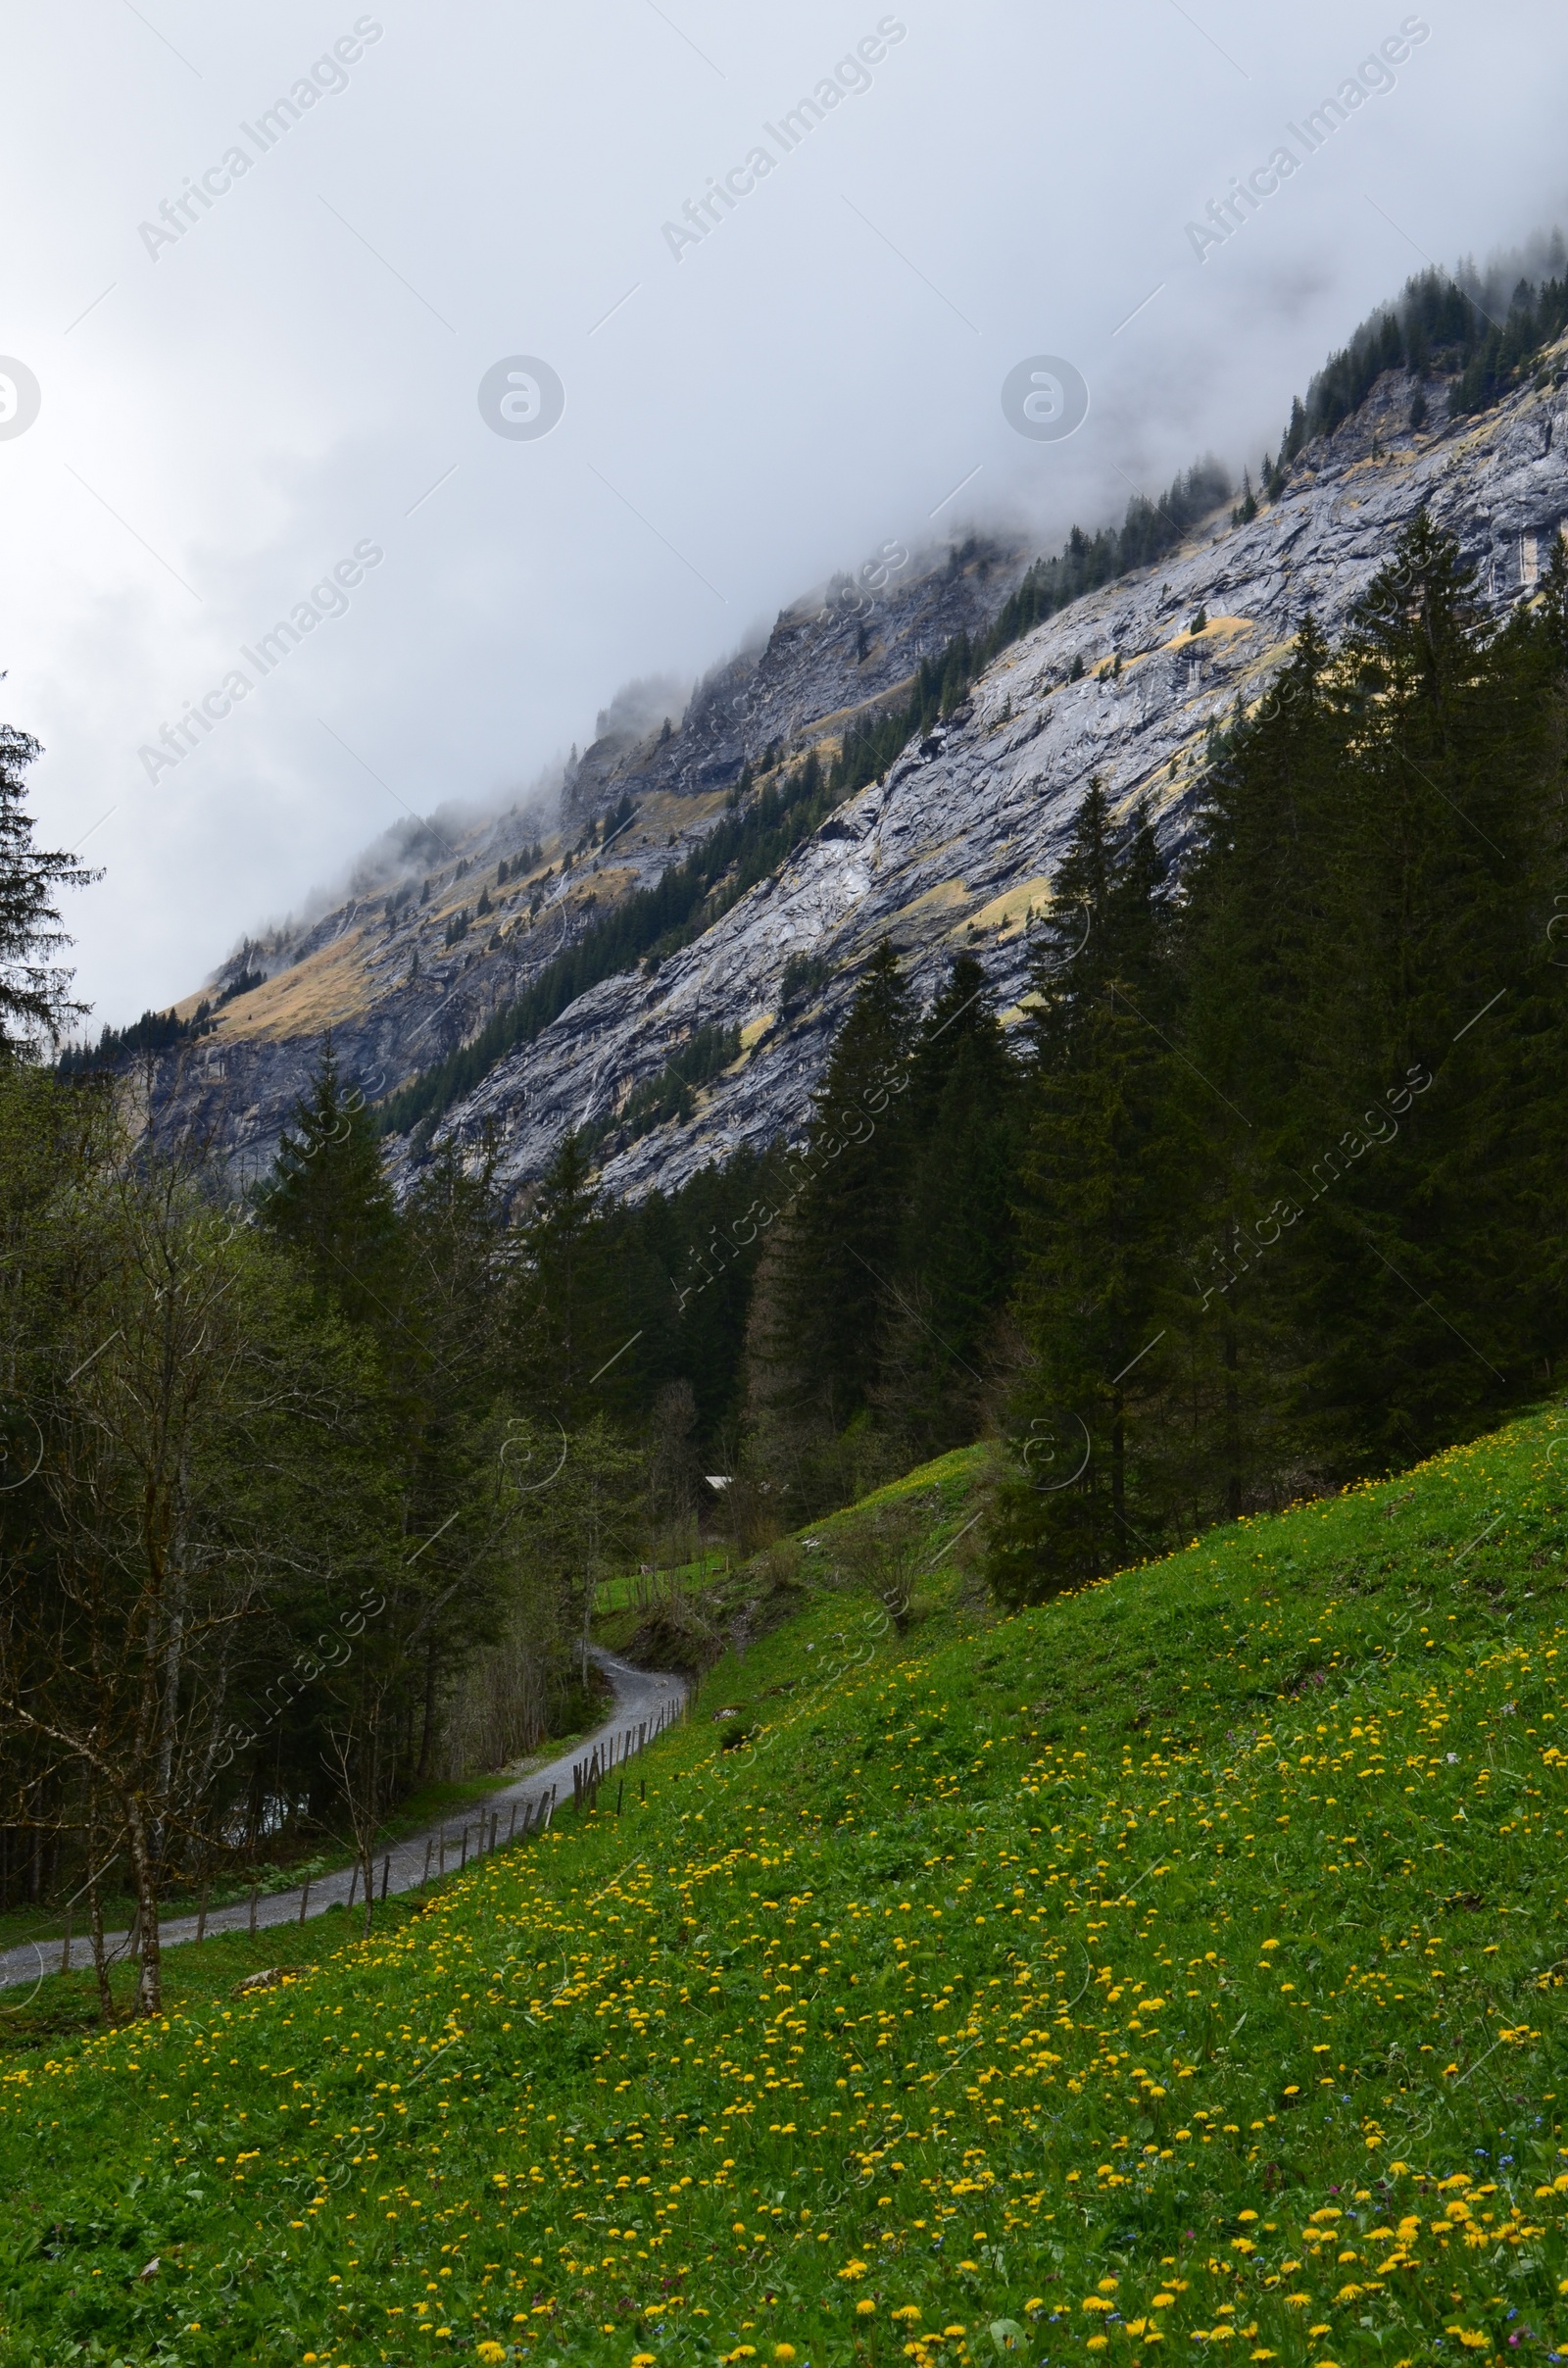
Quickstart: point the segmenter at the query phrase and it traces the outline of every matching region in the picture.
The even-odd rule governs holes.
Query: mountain
[[[768,638],[705,680],[682,716],[646,733],[611,728],[569,769],[556,831],[522,809],[462,828],[415,824],[386,842],[352,896],[303,929],[239,949],[209,998],[179,1007],[179,1039],[144,1052],[157,1120],[210,1131],[245,1175],[266,1164],[329,1028],[344,1069],[384,1110],[393,1174],[404,1181],[434,1144],[495,1142],[503,1184],[526,1187],[568,1128],[591,1130],[608,1189],[632,1199],[797,1129],[863,963],[886,935],[928,999],[956,951],[978,955],[1010,1019],[1023,990],[1032,917],[1045,908],[1070,817],[1096,772],[1118,811],[1148,796],[1167,852],[1190,831],[1208,728],[1261,696],[1308,607],[1332,641],[1406,524],[1423,509],[1457,534],[1496,613],[1530,593],[1568,518],[1568,439],[1562,339],[1531,359],[1535,373],[1477,412],[1474,376],[1376,367],[1400,341],[1361,351],[1353,410],[1330,368],[1332,426],[1307,434],[1299,409],[1260,505],[1215,506],[1159,559],[1082,595],[1011,639],[1044,578],[1021,544],[975,539],[922,565],[898,548],[781,614]],[[888,763],[915,713],[922,726]]]

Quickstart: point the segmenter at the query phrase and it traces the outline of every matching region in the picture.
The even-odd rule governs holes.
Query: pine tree
[[[562,1139],[537,1188],[531,1208],[516,1232],[521,1255],[515,1307],[513,1314],[514,1370],[525,1399],[559,1418],[569,1430],[604,1404],[588,1397],[602,1366],[625,1342],[615,1338],[617,1287],[614,1260],[602,1256],[605,1209],[585,1137],[574,1130]]]
[[[1101,784],[1093,781],[1079,811],[1033,972],[1032,1061],[1020,1219],[1024,1261],[1017,1308],[1031,1362],[1012,1404],[1013,1475],[1002,1488],[990,1541],[992,1580],[1006,1601],[1026,1601],[1153,1549],[1170,1517],[1172,1487],[1162,1416],[1171,1361],[1164,1345],[1180,1272],[1178,1254],[1191,1151],[1173,1079],[1169,1033],[1175,1022],[1168,907],[1161,900],[1163,866],[1144,811],[1118,839]]]
[[[332,1041],[328,1034],[308,1092],[296,1100],[293,1130],[283,1131],[271,1176],[256,1197],[262,1224],[296,1252],[318,1291],[337,1304],[350,1318],[386,1336],[402,1322],[396,1305],[399,1296],[400,1238],[395,1199],[382,1167],[379,1141],[362,1094],[343,1086]]]
[[[900,1442],[903,1460],[913,1462],[975,1437],[982,1425],[994,1366],[992,1333],[1012,1282],[1015,1239],[1011,1206],[1016,1159],[1017,1068],[1006,1047],[983,967],[972,956],[960,955],[920,1028],[909,1071],[906,1202],[896,1260],[882,1307],[883,1347],[878,1402]]]
[[[1263,1475],[1289,1461],[1284,1426],[1285,1376],[1293,1354],[1288,1273],[1300,1190],[1287,1162],[1299,1156],[1303,1111],[1321,1107],[1314,1065],[1323,1043],[1323,990],[1345,966],[1335,917],[1348,721],[1328,693],[1329,652],[1309,613],[1301,620],[1293,654],[1251,718],[1211,740],[1204,773],[1198,844],[1187,870],[1179,935],[1183,990],[1182,1061],[1175,1075],[1194,1146],[1187,1233],[1181,1253],[1190,1287],[1173,1327],[1185,1362],[1184,1391],[1196,1518],[1237,1513],[1252,1501]],[[1323,1133],[1314,1117],[1303,1139]]]
[[[12,1061],[36,1056],[46,1044],[55,1048],[71,1022],[84,1015],[87,1008],[70,998],[73,972],[52,959],[72,941],[59,926],[60,916],[53,898],[60,887],[84,887],[102,876],[101,872],[81,865],[71,852],[37,850],[32,842],[33,822],[25,808],[24,773],[41,753],[39,742],[27,733],[0,723],[0,1061]]]
[[[891,944],[884,938],[870,962],[836,1040],[816,1095],[791,1231],[791,1252],[783,1301],[787,1356],[803,1374],[822,1418],[836,1431],[868,1405],[878,1372],[878,1321],[898,1250],[907,1134],[906,1102],[914,1012]]]

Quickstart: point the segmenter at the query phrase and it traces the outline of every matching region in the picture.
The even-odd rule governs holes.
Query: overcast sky
[[[70,902],[81,992],[115,1023],[193,989],[247,928],[288,913],[406,811],[510,798],[576,739],[627,675],[702,671],[811,584],[895,536],[912,542],[1011,515],[1043,537],[1113,515],[1205,447],[1253,466],[1323,353],[1424,261],[1488,251],[1563,219],[1563,27],[1548,0],[1406,13],[1400,0],[1276,9],[1237,0],[798,0],[766,11],[731,0],[376,1],[283,0],[232,12],[187,0],[21,0],[8,11],[0,406],[4,715],[47,744],[32,782],[43,836],[106,866],[103,882]],[[1019,434],[1002,408],[1007,373],[1042,355],[1065,359],[1088,387],[1089,415],[1069,436]],[[1254,173],[1252,211],[1207,244],[1187,227]],[[1358,74],[1356,96],[1312,148],[1302,119]],[[315,625],[258,649],[315,592]],[[1057,392],[1023,385],[1048,428]]]

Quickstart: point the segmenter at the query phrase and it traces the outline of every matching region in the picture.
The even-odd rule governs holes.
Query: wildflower
[[[796,2347],[787,2343],[781,2343],[774,2346],[773,2356],[776,2361],[787,2364],[796,2358]]]
[[[487,2364],[487,2368],[495,2368],[495,2364],[504,2362],[506,2357],[505,2347],[497,2342],[487,2340],[479,2343],[476,2348],[478,2358]],[[639,2362],[634,2361],[633,2368],[639,2368]],[[643,2355],[644,2358],[651,2360],[652,2355]]]
[[[856,2305],[856,2311],[858,2316],[868,2316],[874,2314],[876,2306],[874,2300],[868,2296],[859,2298]]]
[[[906,2322],[912,2326],[920,2320],[922,2313],[918,2307],[911,2304],[897,2307],[890,2315],[895,2322]]]

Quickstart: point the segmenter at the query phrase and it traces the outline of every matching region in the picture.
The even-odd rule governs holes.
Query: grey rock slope
[[[656,975],[607,980],[528,1048],[508,1059],[447,1124],[462,1138],[491,1122],[504,1142],[503,1173],[520,1183],[535,1175],[565,1127],[602,1120],[701,1024],[721,1017],[744,1029],[743,1059],[709,1088],[694,1121],[645,1136],[606,1162],[606,1185],[628,1198],[679,1184],[706,1161],[796,1132],[861,964],[886,933],[928,998],[955,951],[975,951],[1011,1014],[1025,989],[1031,914],[1044,909],[1074,810],[1094,772],[1119,806],[1149,796],[1166,846],[1186,832],[1207,722],[1261,695],[1309,605],[1332,639],[1405,525],[1424,508],[1457,534],[1497,610],[1530,593],[1568,518],[1568,398],[1559,387],[1522,392],[1483,419],[1407,434],[1411,385],[1391,372],[1358,416],[1302,457],[1282,499],[1243,526],[1217,525],[1161,566],[1078,602],[1003,654],[976,686],[967,706],[839,812],[787,863]],[[780,974],[791,954],[814,955],[835,965],[836,979],[811,1011],[780,1016]]]
[[[678,728],[640,739],[610,729],[571,764],[563,788],[559,823],[521,806],[468,824],[444,814],[391,834],[361,865],[353,893],[310,923],[242,945],[206,994],[216,1006],[204,1035],[154,1061],[148,1089],[155,1123],[165,1131],[190,1127],[222,1149],[241,1182],[270,1163],[296,1096],[306,1087],[329,1028],[342,1070],[375,1100],[463,1045],[590,929],[620,894],[655,883],[714,826],[748,758],[836,743],[850,717],[869,717],[906,694],[912,671],[961,632],[982,630],[1019,579],[1028,561],[1023,546],[972,538],[963,549],[921,561],[895,544],[780,615],[766,640],[716,668],[698,688]],[[585,825],[632,804],[637,816],[600,860],[582,844]],[[205,998],[192,994],[177,1009],[190,1018]]]
[[[956,713],[654,976],[629,971],[596,985],[441,1119],[435,1140],[498,1141],[504,1181],[526,1188],[569,1127],[601,1126],[703,1026],[718,1020],[743,1032],[741,1058],[704,1089],[693,1118],[604,1148],[606,1187],[630,1198],[678,1185],[707,1162],[797,1133],[860,967],[886,934],[928,998],[956,951],[977,954],[1011,1018],[1025,990],[1031,917],[1045,908],[1075,807],[1095,772],[1120,808],[1147,795],[1167,847],[1189,830],[1206,725],[1265,690],[1309,605],[1332,640],[1404,526],[1424,508],[1457,533],[1497,612],[1530,594],[1568,519],[1568,396],[1540,380],[1478,420],[1446,421],[1439,398],[1420,436],[1407,430],[1413,384],[1390,372],[1355,417],[1301,455],[1279,501],[1237,527],[1218,518],[1159,566],[1083,599],[1003,653]],[[433,961],[411,985],[406,931],[350,908],[319,922],[309,957],[248,998],[190,1062],[174,1095],[238,1148],[270,1149],[287,1094],[308,1067],[328,1020],[368,1090],[384,1090],[459,1042],[584,924],[583,898],[655,876],[723,812],[723,790],[766,743],[831,742],[850,712],[894,692],[918,658],[993,613],[1021,570],[1021,553],[991,550],[870,597],[869,614],[845,617],[820,601],[782,617],[768,644],[705,684],[679,732],[652,747],[590,750],[575,809],[637,798],[638,818],[595,881],[556,874],[531,928],[504,919],[481,964]],[[783,965],[805,954],[832,970],[814,1002],[783,1010]],[[473,874],[529,832],[516,815],[489,825],[472,852]],[[279,991],[296,1006],[258,1031],[244,1012]],[[438,897],[425,935],[466,886],[460,881]],[[398,1172],[409,1173],[410,1147],[393,1145]]]

